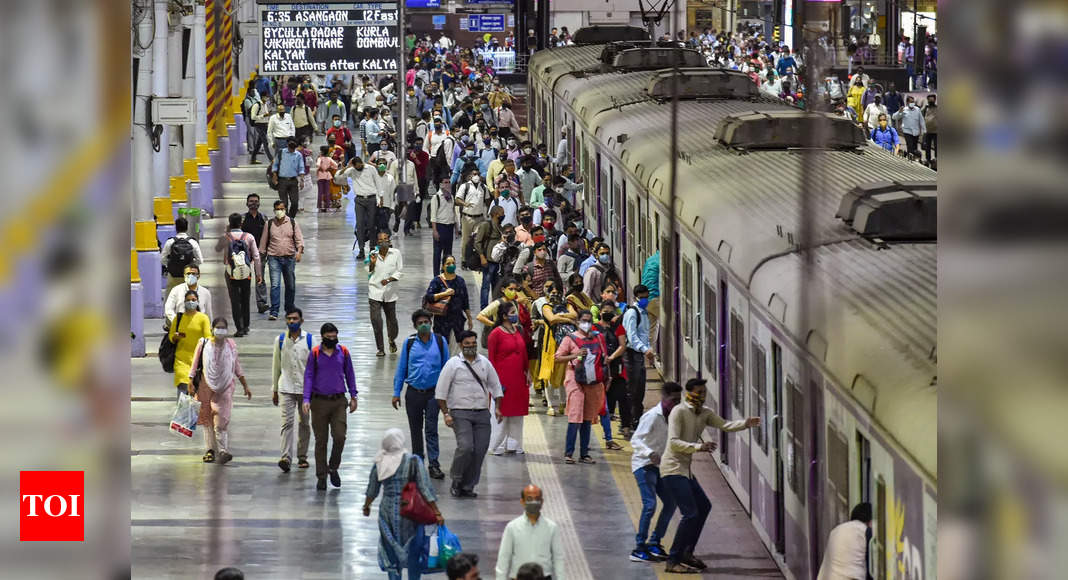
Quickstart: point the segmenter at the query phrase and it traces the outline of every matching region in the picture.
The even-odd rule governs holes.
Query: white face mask
[[[196,284],[198,280],[197,276],[193,274],[187,274],[185,277],[185,281],[188,286],[192,286]]]
[[[480,176],[478,175],[473,175],[471,178],[471,182],[476,185],[480,183]]]
[[[220,338],[226,338],[229,334],[228,328],[214,328],[214,336]]]
[[[192,311],[192,310],[196,310],[198,306],[198,302],[196,301],[186,301],[184,305],[186,309]]]
[[[579,322],[578,327],[582,332],[587,333],[589,332],[592,326],[591,322],[585,321],[581,322]]]
[[[277,219],[282,219],[284,218],[286,214],[284,210],[278,209],[280,210],[275,210],[274,214]]]

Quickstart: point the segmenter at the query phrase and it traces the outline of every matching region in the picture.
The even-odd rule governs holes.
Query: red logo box
[[[84,541],[84,471],[21,471],[19,495],[20,509],[20,541]]]

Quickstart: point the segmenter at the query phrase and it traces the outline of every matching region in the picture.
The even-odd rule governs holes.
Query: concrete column
[[[195,43],[192,44],[185,55],[185,72],[181,84],[183,97],[197,99],[195,65],[196,56]],[[197,138],[196,123],[184,125],[183,130],[182,153],[184,159],[193,158],[195,154],[195,145]],[[194,27],[194,19],[191,15],[182,17],[182,28],[180,34],[184,37],[184,30],[188,29],[192,31]],[[206,142],[206,115],[204,121]],[[206,114],[206,108],[203,113]]]
[[[133,217],[135,221],[152,219],[154,190],[153,175],[153,159],[151,142],[148,132],[152,127],[146,127],[148,116],[148,101],[153,89],[153,53],[151,48],[142,52],[138,46],[148,44],[153,37],[154,31],[151,14],[144,14],[137,28],[133,46],[133,57],[138,60],[136,88],[133,110],[132,140],[133,200]]]
[[[155,24],[153,46],[153,82],[152,93],[155,98],[169,98],[168,35],[168,6],[169,0],[154,0],[154,6]],[[161,196],[167,195],[169,190],[169,179],[171,172],[169,156],[170,156],[169,135],[171,130],[169,126],[164,125],[162,134],[160,136],[159,151],[153,151],[153,175],[152,182],[154,195]]]
[[[205,5],[201,2],[197,2],[195,6],[192,38],[194,71],[194,93],[197,105],[197,118],[195,128],[195,139],[197,143],[207,143],[207,114],[206,41],[205,18]]]

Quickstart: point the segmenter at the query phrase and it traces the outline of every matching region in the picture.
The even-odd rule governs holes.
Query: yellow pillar
[[[154,212],[157,224],[164,225],[170,225],[174,223],[173,208],[172,200],[168,197],[154,197],[153,202]]]
[[[152,220],[141,221],[135,222],[135,251],[153,251],[159,249],[156,233],[156,222]]]
[[[138,265],[138,255],[136,249],[131,249],[131,283],[137,283],[141,282]]]
[[[188,185],[188,178],[184,175],[172,176],[170,179],[170,197],[173,203],[181,203],[188,202],[188,193],[187,189]]]
[[[197,168],[198,162],[197,158],[190,158],[188,159],[184,159],[183,164],[184,178],[193,182],[199,182],[199,176]]]

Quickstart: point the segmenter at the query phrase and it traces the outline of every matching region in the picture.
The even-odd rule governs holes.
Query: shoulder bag
[[[437,523],[437,516],[419,489],[417,484],[415,470],[417,461],[409,454],[409,468],[408,481],[402,490],[400,515],[417,523],[423,525]]]
[[[452,297],[453,296],[448,296],[440,300],[433,301],[426,295],[424,295],[422,308],[434,316],[443,316],[447,313],[448,305]],[[443,275],[439,275],[438,277],[445,286],[447,291],[449,287]]]

